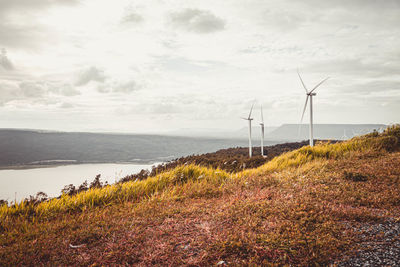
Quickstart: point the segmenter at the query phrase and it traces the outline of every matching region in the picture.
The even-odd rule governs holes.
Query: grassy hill
[[[400,126],[388,128],[383,134],[373,133],[340,143],[322,143],[312,148],[307,146],[281,155],[257,168],[232,173],[219,169],[203,167],[192,164],[181,165],[141,181],[133,181],[89,190],[72,196],[64,195],[60,198],[38,203],[22,202],[10,207],[3,205],[0,209],[0,265],[111,265],[116,263],[128,265],[197,265],[208,266],[217,264],[242,265],[324,265],[338,261],[362,248],[365,226],[400,221]]]

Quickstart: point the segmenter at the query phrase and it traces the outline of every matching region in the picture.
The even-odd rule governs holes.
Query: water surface
[[[55,197],[60,195],[61,190],[65,185],[72,184],[76,186],[81,185],[86,179],[90,185],[97,174],[101,174],[101,182],[113,183],[121,178],[131,174],[137,173],[143,169],[150,169],[153,164],[149,165],[141,164],[116,164],[110,163],[108,164],[83,164],[60,166],[42,168],[24,169],[0,170],[0,199],[8,200],[10,202],[15,200],[19,201],[31,195],[35,195],[40,191],[44,192],[50,197]]]

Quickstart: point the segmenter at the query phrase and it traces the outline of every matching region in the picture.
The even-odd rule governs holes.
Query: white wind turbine
[[[346,134],[346,130],[344,128],[344,133],[342,137],[341,138],[342,140],[346,140],[349,139]]]
[[[298,75],[303,86],[306,92],[306,96],[307,95],[303,111],[300,124],[301,125],[306,109],[308,101],[309,98],[310,100],[310,121],[309,128],[310,140],[310,144],[311,148],[314,144],[313,135],[313,114],[312,97],[316,95],[314,92],[319,86],[329,78],[330,77],[326,78],[316,85],[312,90],[308,91],[302,79],[298,70],[297,71]]]
[[[248,118],[241,118],[248,121],[249,127],[249,157],[252,157],[252,146],[251,133],[252,131],[251,126],[251,122],[253,119],[252,117],[251,119],[252,110],[254,105],[254,101],[253,104],[252,104]]]
[[[263,115],[262,104],[261,107],[261,124],[260,122],[261,130],[261,155],[264,156],[264,120]]]

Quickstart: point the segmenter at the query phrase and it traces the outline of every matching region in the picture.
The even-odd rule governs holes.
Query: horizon
[[[295,71],[298,67],[308,89],[327,77],[332,77],[318,88],[314,103],[314,123],[319,124],[343,123],[350,124],[392,124],[400,121],[400,63],[399,57],[400,37],[400,3],[396,1],[336,1],[322,2],[311,0],[299,2],[250,0],[244,9],[240,2],[232,1],[217,3],[213,1],[139,1],[132,3],[128,0],[115,2],[95,0],[46,1],[45,0],[0,1],[0,126],[8,128],[30,128],[69,131],[96,132],[158,132],[178,130],[184,128],[218,128],[226,130],[239,129],[247,125],[239,118],[247,115],[253,100],[258,100],[253,113],[259,121],[261,104],[264,110],[265,125],[298,124],[306,95]]]
[[[166,136],[189,137],[197,137],[212,138],[219,137],[218,133],[219,134],[232,133],[232,134],[237,133],[238,134],[242,131],[248,131],[248,126],[243,126],[243,127],[231,129],[215,128],[184,128],[168,130],[164,131],[152,132],[151,131],[145,132],[133,132],[103,131],[99,130],[85,131],[73,130],[69,131],[65,130],[36,128],[0,128],[0,131],[5,130],[30,131],[40,131],[52,133],[82,133],[105,134],[138,135],[151,135]],[[397,125],[395,124],[365,123],[350,124],[338,123],[316,123],[318,124],[313,123],[314,127],[319,126],[327,125],[334,126],[340,125],[341,126],[386,126]],[[297,126],[306,127],[308,130],[309,124],[307,123],[283,123],[283,124],[276,126],[277,125],[265,126],[266,131],[265,134],[267,135],[280,128],[286,126]],[[261,127],[258,125],[253,125],[251,129],[256,129]],[[252,137],[255,139],[259,138],[257,133]],[[228,139],[235,138],[231,136],[232,137],[227,137]],[[180,135],[179,131],[183,131]],[[215,132],[215,136],[211,135]],[[200,134],[204,134],[203,136]]]

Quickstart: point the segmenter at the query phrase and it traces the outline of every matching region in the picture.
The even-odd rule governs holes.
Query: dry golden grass
[[[389,217],[397,218],[400,210],[400,155],[399,151],[400,127],[393,127],[381,134],[374,133],[337,144],[320,144],[312,148],[306,147],[281,155],[261,167],[235,174],[193,165],[182,166],[143,181],[132,182],[95,189],[72,196],[65,196],[35,205],[23,203],[10,207],[4,206],[0,208],[0,265],[85,265],[96,264],[183,265],[214,265],[221,260],[233,265],[326,265],[343,253],[356,247],[358,236],[348,227],[363,222],[382,221]],[[82,248],[70,249],[69,244],[78,245],[83,244]]]

